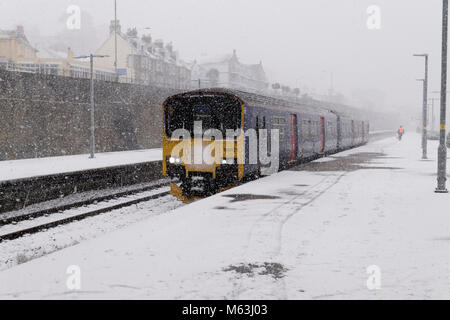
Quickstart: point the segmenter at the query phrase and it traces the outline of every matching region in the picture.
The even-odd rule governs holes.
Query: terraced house
[[[136,28],[129,28],[126,33],[123,34],[120,22],[112,20],[110,26],[110,35],[106,41],[100,46],[96,53],[109,56],[106,58],[100,59],[96,62],[98,66],[106,68],[114,68],[116,44],[117,42],[117,70],[120,82],[127,82],[146,85],[184,89],[189,88],[191,77],[191,71],[188,64],[179,58],[178,52],[175,51],[171,43],[164,44],[163,40],[153,40],[150,34],[146,34],[139,36]]]

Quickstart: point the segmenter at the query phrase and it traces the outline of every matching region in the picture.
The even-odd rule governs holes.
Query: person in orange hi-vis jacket
[[[400,127],[397,132],[398,138],[400,140],[401,140],[403,135],[405,131],[403,127],[404,126],[400,126]]]

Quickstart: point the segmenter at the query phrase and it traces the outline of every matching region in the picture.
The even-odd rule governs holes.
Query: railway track
[[[171,185],[168,180],[163,180],[154,184],[140,188],[99,196],[87,199],[81,200],[66,204],[53,206],[49,208],[41,209],[36,210],[28,213],[16,215],[10,215],[9,217],[7,213],[0,215],[0,227],[7,225],[48,215],[57,213],[62,211],[66,211],[74,208],[81,207],[89,205],[114,199],[152,190],[162,187]]]
[[[0,229],[0,243],[4,241],[17,239],[29,234],[33,234],[62,225],[67,224],[116,210],[135,205],[140,203],[154,200],[165,197],[170,195],[170,188],[167,182],[163,182],[138,190],[129,191],[118,194],[106,196],[79,202],[75,204],[66,205],[49,209],[43,210],[22,216],[7,219],[3,219]],[[32,225],[22,227],[16,224],[22,221]],[[67,216],[60,218],[56,217],[60,213]],[[90,205],[93,208],[83,208]],[[39,219],[45,220],[41,222],[37,221]],[[109,205],[108,202],[115,202]]]

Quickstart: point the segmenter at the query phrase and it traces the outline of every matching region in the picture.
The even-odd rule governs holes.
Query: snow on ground
[[[408,133],[402,142],[389,138],[330,157],[336,161],[315,162],[232,189],[226,192],[104,235],[100,237],[0,272],[0,298],[89,299],[111,298],[142,299],[340,299],[413,299],[450,298],[450,237],[449,214],[450,194],[434,194],[437,147],[436,142],[429,142],[430,161],[421,161],[420,136]],[[65,272],[74,264],[81,269],[81,289],[72,292],[65,283],[73,277]],[[379,271],[380,289],[370,290],[366,283],[370,276],[366,269],[372,265]]]
[[[183,205],[180,201],[173,201],[172,196],[166,196],[157,199],[116,210],[100,215],[88,218],[84,220],[52,228],[46,231],[26,236],[22,238],[0,243],[0,270],[4,270],[25,262],[80,243],[86,241],[96,238],[106,233],[123,228],[141,221],[151,219],[155,216],[169,212]],[[103,205],[114,205],[126,199],[131,200],[138,195],[131,195],[131,196],[91,205],[80,208],[76,208],[62,212],[62,213],[20,222],[14,225],[8,225],[0,228],[0,233],[6,233],[16,231],[13,229],[21,229],[50,222],[51,221],[66,218],[72,215],[81,214],[86,211],[99,208]],[[156,194],[165,191],[169,191],[167,187],[141,193],[139,197]]]
[[[68,173],[101,168],[157,161],[161,161],[162,157],[162,149],[150,149],[144,150],[103,153],[98,153],[94,159],[90,159],[88,155],[76,155],[55,157],[32,159],[5,161],[0,161],[0,182],[5,181],[63,173]]]
[[[45,201],[40,203],[32,204],[24,208],[17,210],[1,213],[0,214],[0,220],[27,215],[40,211],[57,208],[64,206],[74,205],[84,201],[94,201],[102,197],[117,195],[124,192],[137,192],[143,188],[151,187],[163,183],[169,183],[169,180],[165,179],[160,179],[153,181],[131,185],[127,185],[118,187],[74,193],[61,198]]]

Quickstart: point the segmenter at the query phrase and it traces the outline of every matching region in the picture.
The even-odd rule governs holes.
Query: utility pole
[[[446,108],[447,74],[447,52],[448,30],[448,0],[443,0],[442,27],[442,43],[441,66],[441,88],[440,111],[440,136],[438,152],[438,172],[436,193],[448,193],[446,186],[446,173],[447,151],[445,143],[446,137]]]
[[[422,148],[423,152],[422,159],[425,160],[428,158],[427,155],[427,103],[428,97],[427,99],[428,87],[428,54],[414,54],[414,56],[419,57],[424,57],[425,59],[425,77],[423,80],[419,80],[424,82],[423,85],[423,103],[422,120],[423,124],[422,135]]]
[[[90,129],[91,134],[90,135],[90,157],[91,159],[95,158],[95,115],[94,110],[95,112],[94,93],[94,77],[93,72],[94,74],[93,62],[94,58],[92,53],[90,56],[90,111],[90,120],[91,124]]]
[[[115,18],[114,22],[115,26],[114,28],[115,40],[115,59],[114,63],[115,73],[116,80],[118,80],[117,60],[118,59],[117,48],[117,0],[114,0],[114,4]]]
[[[104,58],[110,56],[104,55],[97,55],[91,54],[88,56],[84,56],[74,57],[74,59],[83,59],[90,58],[90,157],[91,159],[95,158],[95,112],[94,89],[94,58]]]
[[[431,129],[434,133],[438,131],[436,130],[435,111],[435,99],[432,99],[432,104],[431,109],[432,107],[431,118],[432,118],[431,121],[431,128],[433,129]]]

